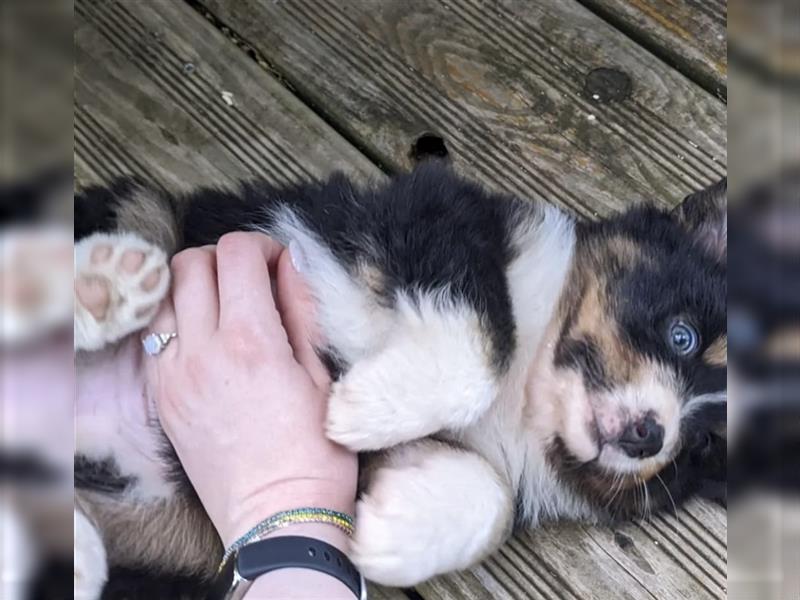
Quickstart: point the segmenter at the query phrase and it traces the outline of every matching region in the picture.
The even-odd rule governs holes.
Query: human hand
[[[326,369],[317,357],[311,341],[316,334],[313,302],[287,251],[261,233],[234,233],[223,236],[217,245],[186,250],[173,257],[173,293],[154,320],[151,331],[179,334],[157,357],[148,358],[147,376],[151,395],[155,397],[161,423],[224,544],[228,546],[251,527],[277,511],[312,505],[353,514],[358,457],[325,438],[324,423],[330,380]],[[278,275],[275,300],[271,290],[270,269]]]

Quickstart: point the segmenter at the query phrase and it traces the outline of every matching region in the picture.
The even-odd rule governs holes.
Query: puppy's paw
[[[368,580],[387,586],[409,587],[417,584],[439,573],[438,557],[440,545],[448,542],[440,537],[443,531],[442,514],[432,515],[421,502],[425,494],[425,487],[432,483],[424,472],[418,472],[414,467],[381,469],[377,472],[369,491],[358,503],[356,513],[356,528],[351,553],[353,561]]]
[[[407,368],[403,369],[398,361],[394,360],[395,352],[386,352],[358,363],[339,381],[334,384],[329,402],[327,421],[327,434],[330,439],[354,451],[362,451],[383,449],[424,437],[442,428],[436,410],[417,391],[420,382],[427,375],[418,368],[416,375]]]
[[[110,343],[116,342],[132,332],[142,329],[150,322],[169,287],[169,273],[166,254],[159,248],[130,233],[118,234],[95,234],[79,242],[76,247],[75,300],[75,347],[85,350],[97,350]]]
[[[81,512],[74,510],[74,600],[96,600],[100,598],[104,586],[107,579],[107,562],[105,549],[101,538],[97,530]]]
[[[352,548],[352,558],[366,578],[384,585],[404,587],[412,586],[437,575],[468,568],[482,560],[504,540],[510,531],[514,513],[512,496],[509,486],[502,481],[488,463],[478,455],[430,439],[399,446],[382,454],[383,466],[378,466],[369,478],[368,488],[356,507],[356,528]]]
[[[379,394],[378,390],[370,390],[369,383],[360,378],[356,367],[352,372],[333,385],[328,405],[327,426],[327,436],[332,440],[354,451],[374,450],[392,446],[391,436],[387,430],[387,421],[391,419],[389,412],[390,406]]]

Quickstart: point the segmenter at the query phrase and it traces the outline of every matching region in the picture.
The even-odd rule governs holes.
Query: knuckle
[[[255,241],[252,233],[238,231],[240,232],[235,232],[227,233],[220,238],[217,245],[218,247],[218,252],[231,253],[239,253],[247,250],[255,245]]]
[[[171,266],[173,270],[178,271],[184,270],[207,262],[208,258],[207,252],[198,248],[189,248],[174,255],[171,261]]]

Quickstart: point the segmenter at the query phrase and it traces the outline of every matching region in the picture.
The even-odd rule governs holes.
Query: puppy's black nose
[[[641,420],[633,422],[627,426],[618,440],[617,444],[629,457],[642,459],[656,455],[661,449],[663,445],[664,429],[661,425],[657,423],[653,417],[648,416]]]

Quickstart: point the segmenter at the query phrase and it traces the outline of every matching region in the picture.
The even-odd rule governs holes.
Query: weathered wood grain
[[[727,98],[727,0],[578,0],[583,4],[623,31],[638,42],[719,97]]]
[[[77,1],[76,5],[75,62],[75,144],[79,179],[91,173],[103,180],[126,172],[153,179],[170,188],[186,188],[203,184],[230,185],[243,178],[259,176],[276,183],[323,177],[335,170],[344,170],[360,180],[381,176],[378,169],[254,62],[248,60],[227,39],[183,3],[164,0],[142,3]],[[232,106],[225,101],[222,93],[230,93]]]
[[[471,598],[478,599],[490,598],[507,599],[532,598],[573,600],[616,598],[623,599],[724,598],[726,592],[725,549],[706,531],[700,534],[690,529],[680,532],[679,543],[662,535],[663,524],[628,523],[614,529],[570,524],[561,524],[519,534],[488,560],[469,572],[454,574],[432,580],[418,587],[426,598],[449,599]],[[682,523],[693,519],[693,513],[682,511],[679,516]],[[702,540],[713,539],[713,552],[703,545]],[[699,512],[709,509],[707,504]]]
[[[459,0],[429,2],[422,0],[352,0],[344,2],[301,0],[277,2],[201,0],[202,4],[261,51],[273,67],[344,132],[396,170],[409,167],[409,148],[418,135],[430,130],[442,135],[461,169],[493,186],[564,205],[585,215],[603,214],[644,198],[670,205],[689,190],[718,178],[725,170],[725,105],[572,0],[541,0],[536,2]],[[598,68],[613,68],[631,77],[631,96],[616,102],[604,102],[584,93],[587,74]]]

